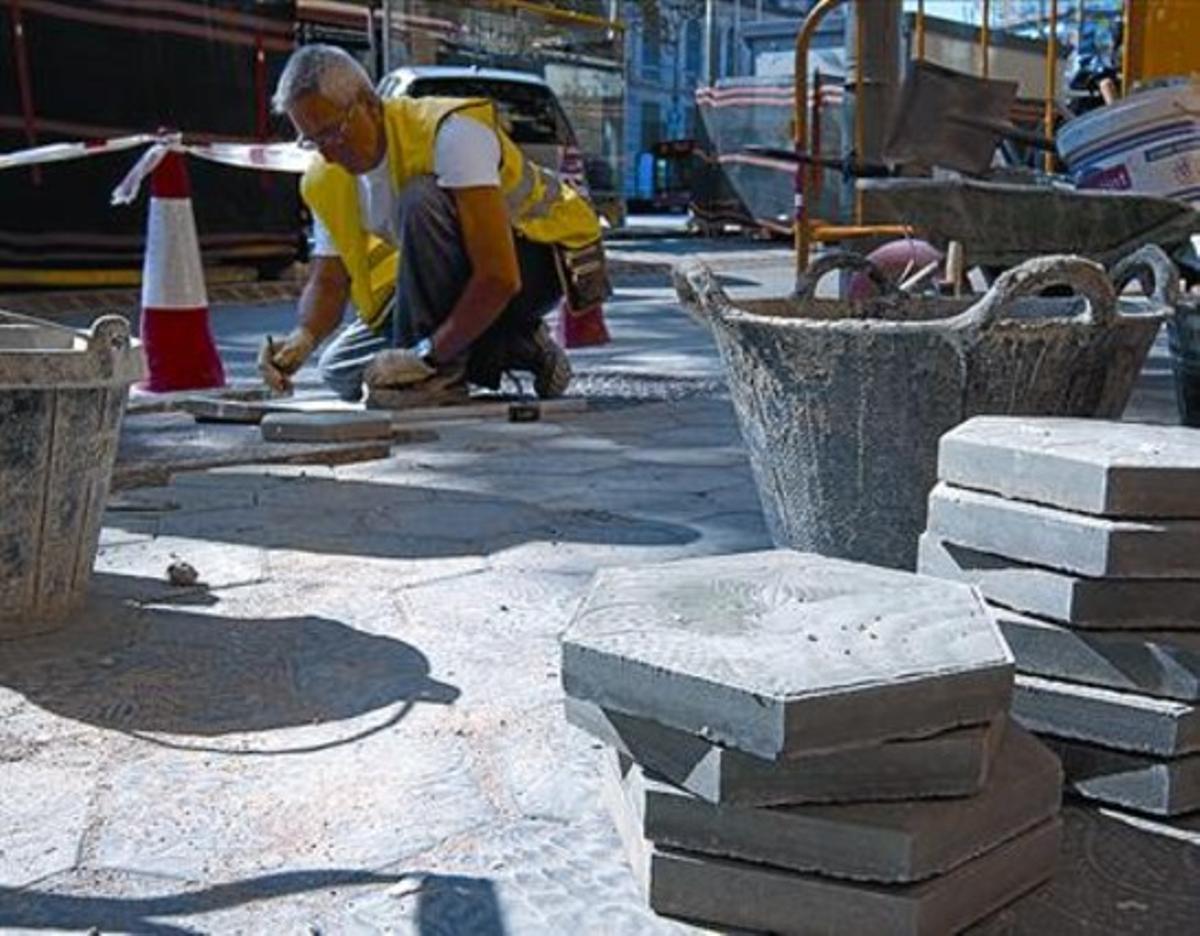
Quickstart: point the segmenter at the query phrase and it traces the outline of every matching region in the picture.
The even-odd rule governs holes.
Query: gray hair
[[[316,92],[338,106],[349,107],[364,92],[374,94],[373,83],[363,66],[343,49],[331,45],[313,44],[300,47],[293,52],[280,75],[272,101],[273,110],[279,114],[287,113],[300,98]]]

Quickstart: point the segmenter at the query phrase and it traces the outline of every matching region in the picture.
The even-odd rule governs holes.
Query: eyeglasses
[[[310,136],[300,134],[295,142],[299,148],[305,150],[317,150],[341,144],[344,140],[352,117],[360,102],[356,101],[345,113],[339,122]]]

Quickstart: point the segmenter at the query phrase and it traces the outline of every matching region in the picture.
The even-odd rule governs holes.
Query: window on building
[[[694,76],[699,74],[702,66],[702,50],[703,30],[702,25],[699,21],[693,20],[687,23],[685,33],[685,71],[689,74]]]
[[[657,20],[646,23],[641,35],[641,71],[644,76],[654,78],[659,77],[661,64],[661,24]]]
[[[738,71],[737,52],[738,45],[736,32],[732,29],[725,30],[725,50],[723,75],[726,77],[736,76]]]
[[[656,101],[643,101],[641,105],[641,151],[652,151],[654,146],[662,137],[662,120],[660,104]]]

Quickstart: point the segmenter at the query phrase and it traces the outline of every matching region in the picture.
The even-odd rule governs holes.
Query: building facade
[[[619,17],[626,22],[626,116],[621,174],[627,199],[640,200],[648,197],[653,187],[655,146],[664,142],[695,139],[697,129],[696,89],[722,79],[752,74],[751,51],[746,39],[750,26],[769,20],[795,20],[806,12],[812,0],[694,0],[620,0]]]

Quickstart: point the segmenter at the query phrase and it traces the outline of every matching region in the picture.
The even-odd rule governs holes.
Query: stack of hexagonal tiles
[[[1052,872],[1059,848],[1061,775],[1057,759],[1029,734],[1005,721],[1013,686],[1012,658],[977,591],[961,585],[785,549],[600,572],[563,641],[563,675],[568,720],[606,744],[606,799],[651,906],[660,913],[715,927],[802,934],[940,934],[959,930],[1045,880]]]
[[[1081,420],[982,417],[969,421],[943,437],[939,458],[941,482],[930,497],[928,529],[921,542],[920,571],[975,584],[996,607],[998,620],[1015,656],[1019,674],[1013,712],[1026,726],[1043,735],[1062,758],[1069,788],[1084,796],[1166,817],[1200,809],[1200,433],[1190,429]]]

